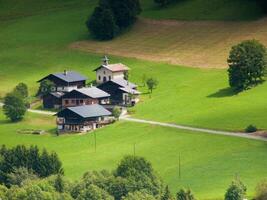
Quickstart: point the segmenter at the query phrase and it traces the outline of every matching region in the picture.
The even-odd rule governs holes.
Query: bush
[[[27,109],[23,100],[20,96],[14,93],[8,93],[4,98],[4,104],[3,109],[4,113],[8,119],[9,118],[12,122],[15,122],[21,120],[25,114]]]
[[[195,200],[194,196],[191,191],[190,189],[186,190],[184,189],[182,189],[178,191],[176,195],[176,199],[179,200]]]
[[[264,77],[267,63],[266,62],[266,48],[262,44],[255,40],[249,40],[241,43],[237,45],[232,47],[228,60],[229,67],[228,71],[229,75],[229,85],[237,91],[241,91],[249,88],[256,85],[261,82],[262,82]]]
[[[55,85],[52,81],[48,80],[43,80],[40,84],[37,94],[37,96],[43,96],[48,94],[54,90],[52,89],[56,86]]]
[[[245,130],[246,133],[252,133],[257,131],[258,130],[256,126],[252,125],[249,125]]]
[[[110,9],[98,6],[99,7],[96,7],[92,15],[88,21],[87,22],[87,26],[92,35],[97,39],[102,40],[109,40],[114,38],[117,34],[119,30],[118,26],[115,24],[115,20],[112,12]]]
[[[258,184],[256,187],[256,195],[255,200],[266,200],[267,198],[267,180],[264,180],[259,183]]]
[[[242,200],[244,199],[246,194],[246,190],[247,190],[244,184],[239,180],[234,180],[229,187],[226,192],[225,196],[225,200]]]
[[[119,118],[121,114],[122,113],[120,108],[116,106],[115,106],[112,111],[112,115],[116,118],[114,119],[119,119]]]

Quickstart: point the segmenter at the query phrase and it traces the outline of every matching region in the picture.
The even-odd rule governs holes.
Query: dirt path
[[[100,42],[92,40],[76,42],[70,45],[70,48],[96,53],[135,58],[152,61],[160,61],[174,64],[204,68],[227,68],[227,57],[232,46],[244,40],[251,39],[257,39],[267,46],[267,18],[263,18],[263,19],[255,21],[232,22],[212,21],[186,21],[164,20],[159,20],[139,19],[130,31],[110,41]]]
[[[176,124],[164,123],[155,121],[145,120],[140,119],[132,118],[126,115],[120,117],[120,120],[127,121],[135,122],[137,123],[141,123],[153,125],[167,127],[173,128],[181,130],[186,130],[196,132],[200,132],[218,135],[223,135],[227,136],[238,137],[256,140],[265,141],[267,142],[267,138],[259,136],[256,136],[238,132],[219,131],[217,130],[200,128],[196,128],[188,126],[184,126]],[[28,109],[28,112],[45,115],[49,115],[52,116],[56,114],[55,112],[46,111],[38,110]],[[4,103],[0,103],[0,107],[2,107]]]

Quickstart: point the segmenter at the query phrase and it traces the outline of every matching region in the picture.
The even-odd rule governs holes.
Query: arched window
[[[103,80],[104,83],[105,81],[106,83],[107,79],[104,75]]]

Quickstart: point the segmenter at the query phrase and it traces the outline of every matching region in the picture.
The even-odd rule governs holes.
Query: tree
[[[151,195],[144,192],[137,191],[133,193],[130,193],[125,197],[122,198],[122,200],[156,200],[156,198]]]
[[[120,108],[117,106],[115,106],[112,111],[112,115],[114,116],[116,120],[118,120],[121,114],[122,113]]]
[[[168,184],[165,188],[163,195],[161,196],[161,200],[172,200],[172,196],[170,191],[168,187]]]
[[[128,81],[129,79],[129,71],[125,71],[124,74],[124,79]]]
[[[92,184],[93,185],[90,185],[87,189],[83,190],[79,196],[78,196],[77,200],[101,200],[99,199],[104,200],[113,200],[115,199],[111,196],[104,190],[100,188],[99,187]]]
[[[24,99],[28,97],[28,88],[26,84],[24,83],[20,83],[14,88],[14,92],[19,95]]]
[[[248,40],[232,47],[228,60],[229,70],[228,68],[229,80],[229,85],[237,91],[241,91],[249,88],[256,85],[262,81],[264,77],[267,63],[266,62],[266,50],[264,46],[255,40]]]
[[[136,20],[138,14],[139,15],[140,14],[142,10],[141,7],[139,0],[108,0],[108,1],[113,13],[114,13],[114,17],[116,21],[116,23],[122,30],[122,28],[126,28],[133,24]]]
[[[245,198],[246,190],[247,190],[244,184],[239,180],[234,180],[229,187],[226,192],[225,196],[225,200],[243,200]]]
[[[24,167],[20,167],[18,168],[14,168],[12,173],[7,174],[7,185],[16,185],[21,186],[24,181],[29,180],[34,180],[38,179],[38,176],[34,174],[32,170],[28,170],[28,169]]]
[[[97,39],[102,40],[109,40],[114,38],[117,34],[119,30],[118,26],[116,25],[114,17],[112,11],[108,8],[103,7],[105,6],[97,6],[92,14],[86,23],[89,30],[93,36],[94,37]]]
[[[8,118],[13,122],[21,120],[25,114],[27,109],[24,103],[22,98],[16,94],[14,93],[8,93],[4,98],[4,104],[3,109],[4,113],[7,117]]]
[[[178,191],[176,195],[176,199],[179,200],[195,200],[194,196],[191,191],[190,189],[186,190],[184,189],[182,189]]]
[[[150,90],[150,95],[157,86],[158,84],[158,81],[156,79],[152,78],[148,78],[146,82],[146,84],[148,88],[149,92]]]
[[[62,193],[63,193],[64,189],[64,182],[61,174],[58,174],[56,177],[55,181],[54,186],[57,192]]]
[[[255,200],[266,200],[267,198],[267,180],[262,180],[261,182],[257,184],[256,189],[256,195]]]
[[[48,80],[43,80],[40,84],[39,89],[37,93],[37,96],[43,96],[48,94],[53,91],[53,90],[55,86],[55,85],[52,81]]]

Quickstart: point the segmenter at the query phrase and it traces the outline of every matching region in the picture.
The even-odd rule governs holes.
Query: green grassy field
[[[260,8],[255,1],[245,0],[188,0],[180,1],[180,3],[175,3],[162,9],[154,5],[153,0],[142,0],[143,7],[144,11],[142,16],[155,19],[167,19],[190,20],[248,20],[257,19],[262,16],[262,12]]]
[[[156,77],[160,84],[150,99],[148,95],[143,95],[142,101],[134,110],[134,116],[143,118],[203,127],[233,130],[243,130],[248,124],[254,124],[262,129],[267,129],[266,121],[267,119],[266,111],[267,107],[266,96],[266,90],[267,84],[265,83],[252,90],[247,91],[238,95],[234,95],[228,88],[227,74],[225,70],[199,69],[194,69],[176,66],[163,63],[149,62],[135,59],[130,59],[118,57],[111,57],[111,62],[123,62],[131,68],[131,80],[142,85],[142,78],[143,74],[150,76]],[[100,64],[101,55],[90,54],[85,52],[80,52],[68,47],[73,41],[88,39],[88,34],[84,22],[90,10],[86,8],[59,11],[45,15],[39,15],[12,21],[0,23],[0,39],[1,43],[0,54],[0,76],[1,80],[0,91],[0,96],[11,90],[16,84],[22,81],[28,84],[32,95],[36,92],[38,85],[36,81],[51,72],[63,71],[64,69],[71,70],[76,70],[88,76],[92,80],[96,77],[92,70]],[[140,90],[147,92],[146,88],[141,87]]]
[[[78,179],[86,170],[114,169],[121,158],[125,155],[133,154],[133,148],[135,142],[136,146],[136,155],[143,156],[149,160],[162,178],[170,187],[173,192],[177,191],[180,187],[191,187],[199,199],[222,199],[226,188],[236,174],[245,182],[249,189],[248,191],[249,195],[253,195],[256,183],[265,177],[267,171],[265,167],[267,148],[266,143],[244,139],[181,131],[174,129],[140,124],[121,122],[115,124],[96,131],[97,137],[97,149],[95,153],[94,144],[94,134],[80,135],[67,135],[58,137],[54,134],[49,134],[54,131],[54,118],[47,117],[29,113],[24,121],[16,124],[9,123],[0,113],[0,144],[5,144],[9,146],[13,146],[17,144],[33,145],[37,145],[41,148],[44,147],[51,151],[56,151],[63,162],[66,176],[72,179]],[[17,133],[17,131],[25,128],[29,128],[46,130],[50,133],[42,136],[32,135],[25,135]],[[181,154],[181,179],[179,179],[178,160],[179,154]]]

